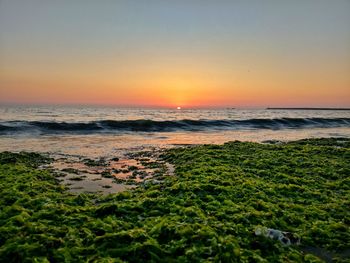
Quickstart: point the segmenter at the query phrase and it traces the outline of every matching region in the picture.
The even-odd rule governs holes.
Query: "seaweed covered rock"
[[[349,186],[350,156],[349,140],[341,139],[346,142],[340,148],[338,139],[328,139],[324,143],[318,139],[305,141],[277,144],[263,144],[244,142],[232,142],[221,145],[209,145],[171,149],[165,152],[162,158],[175,165],[175,176],[170,176],[158,183],[142,184],[134,190],[106,196],[84,194],[78,195],[69,194],[48,171],[35,169],[26,154],[1,153],[0,176],[0,262],[46,261],[53,262],[327,262],[348,262],[350,242],[349,221],[350,190]],[[268,226],[276,240],[265,235],[255,235],[254,231],[260,226]],[[288,237],[291,243],[287,246],[277,240]],[[300,238],[301,242],[291,242],[292,237]],[[39,157],[35,163],[40,163]]]
[[[51,163],[52,159],[41,154],[33,152],[22,152],[18,153],[8,152],[1,152],[0,155],[0,164],[23,164],[27,166],[33,167],[35,168],[39,166],[39,165]]]

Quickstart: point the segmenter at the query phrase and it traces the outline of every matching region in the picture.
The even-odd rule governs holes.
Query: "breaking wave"
[[[22,133],[57,134],[83,134],[106,133],[135,132],[165,132],[188,131],[232,130],[261,129],[279,130],[284,129],[322,128],[350,127],[350,118],[277,118],[273,119],[257,119],[235,120],[231,119],[223,120],[192,120],[188,119],[180,120],[170,120],[160,121],[140,119],[141,120],[106,120],[87,122],[63,122],[41,121],[12,121],[0,122],[0,135],[8,135]]]

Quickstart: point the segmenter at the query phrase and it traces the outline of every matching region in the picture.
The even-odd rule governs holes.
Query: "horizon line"
[[[62,107],[103,107],[110,108],[108,107],[125,108],[147,108],[152,109],[156,108],[161,109],[176,109],[178,106],[153,105],[130,105],[120,104],[86,103],[28,103],[6,102],[0,102],[0,107],[7,106],[16,106],[39,107],[47,106]],[[229,106],[231,105],[215,106],[205,105],[203,106],[191,106],[187,107],[185,106],[181,106],[182,109],[224,109],[241,110],[248,109],[271,110],[350,110],[350,107],[329,106],[325,107],[319,106],[314,107],[306,106],[298,106],[294,107],[288,106],[284,107],[278,106],[279,107],[261,106]]]

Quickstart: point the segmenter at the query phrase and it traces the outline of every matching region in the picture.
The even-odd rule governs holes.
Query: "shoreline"
[[[328,128],[326,129],[308,129],[296,130],[292,129],[282,130],[257,130],[206,132],[174,132],[152,133],[136,133],[117,135],[106,134],[88,135],[69,135],[35,136],[0,136],[0,151],[10,151],[14,149],[17,151],[29,151],[56,154],[66,154],[70,156],[84,156],[88,158],[96,159],[101,157],[118,156],[122,156],[128,152],[132,152],[141,151],[154,148],[169,148],[177,145],[196,144],[222,144],[233,140],[259,142],[270,140],[291,141],[308,138],[333,137],[345,137],[350,138],[350,128]]]
[[[286,260],[293,262],[346,262],[350,256],[347,245],[350,240],[346,220],[349,191],[348,187],[349,177],[350,138],[323,138],[277,143],[229,142],[222,145],[211,144],[188,147],[177,147],[160,152],[158,158],[175,166],[175,174],[171,176],[157,175],[164,178],[157,183],[141,184],[133,190],[108,195],[84,194],[75,194],[68,192],[66,187],[60,185],[54,173],[46,168],[53,160],[34,153],[0,153],[0,163],[1,193],[4,198],[0,202],[3,213],[0,219],[0,229],[3,236],[0,240],[0,260],[14,258],[21,261],[27,259],[63,261],[68,260],[111,260],[132,262],[139,261],[201,261],[249,261],[258,259],[273,262],[282,262]],[[284,245],[281,241],[253,234],[260,226],[288,233],[300,240],[300,244]],[[141,154],[132,153],[131,158],[141,158],[152,157],[148,151]],[[86,164],[102,166],[97,160],[84,160]],[[151,160],[149,166],[157,166],[157,162]],[[105,161],[118,163],[117,159]]]

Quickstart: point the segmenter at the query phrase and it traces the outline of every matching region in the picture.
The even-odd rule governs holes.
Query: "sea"
[[[221,144],[233,140],[259,142],[288,141],[306,138],[335,137],[350,137],[350,110],[294,109],[236,109],[232,108],[218,109],[177,109],[127,108],[92,106],[35,106],[1,105],[0,110],[0,151],[30,151],[87,156],[92,158],[120,154],[127,151],[137,151],[146,149],[176,147],[186,145],[209,144]]]

